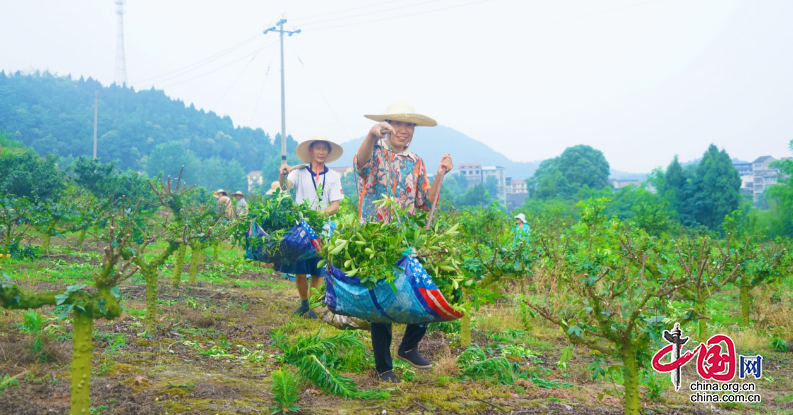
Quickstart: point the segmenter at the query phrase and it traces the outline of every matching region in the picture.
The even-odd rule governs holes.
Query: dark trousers
[[[392,341],[392,323],[371,323],[371,333],[373,350],[376,366],[376,370],[380,374],[393,369],[393,365],[390,348]],[[404,336],[398,350],[400,352],[404,352],[412,350],[416,348],[423,337],[427,329],[427,324],[408,324]]]

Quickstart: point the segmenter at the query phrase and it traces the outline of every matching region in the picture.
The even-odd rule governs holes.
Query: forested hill
[[[188,108],[183,101],[171,99],[160,90],[140,90],[112,85],[105,87],[92,78],[75,80],[69,76],[59,77],[48,73],[8,74],[0,71],[0,127],[13,138],[36,150],[41,155],[52,153],[63,157],[93,154],[94,93],[98,90],[98,155],[103,162],[118,160],[118,168],[151,171],[154,165],[147,169],[147,159],[157,145],[180,141],[196,163],[213,157],[215,162],[236,160],[240,171],[260,170],[267,159],[280,153],[280,144],[274,145],[269,135],[262,130],[234,126],[230,117],[219,117],[216,113],[197,109],[191,104]],[[288,136],[290,154],[298,144]],[[169,145],[169,150],[180,146]]]

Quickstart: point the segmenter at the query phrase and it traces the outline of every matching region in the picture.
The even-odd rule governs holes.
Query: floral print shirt
[[[427,177],[426,166],[422,159],[407,148],[399,153],[393,152],[386,141],[381,139],[373,148],[373,154],[369,162],[362,167],[358,167],[357,153],[353,160],[358,174],[357,187],[359,198],[359,220],[364,221],[390,221],[390,209],[380,209],[374,202],[381,199],[385,196],[395,196],[401,208],[407,209],[408,214],[414,214],[416,208],[429,211],[428,193],[431,187]]]

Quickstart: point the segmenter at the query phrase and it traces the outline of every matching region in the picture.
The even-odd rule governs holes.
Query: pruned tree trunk
[[[634,347],[624,347],[622,357],[623,365],[624,389],[624,413],[627,415],[641,415],[641,406],[639,392],[639,367],[636,355],[636,351]]]
[[[71,404],[70,415],[82,415],[90,413],[90,409],[91,359],[93,346],[92,343],[92,334],[94,322],[92,317],[81,311],[74,309],[73,349],[71,371]]]
[[[191,260],[190,264],[189,273],[188,284],[195,284],[196,282],[197,273],[199,264],[203,255],[203,244],[196,244],[191,247]]]
[[[175,260],[174,267],[172,275],[172,285],[173,289],[178,289],[180,285],[181,281],[181,276],[185,260],[187,245],[183,244],[179,244],[179,246]]]
[[[740,284],[740,293],[741,315],[741,326],[748,327],[750,323],[751,300],[749,292],[750,287],[745,284]]]
[[[86,238],[87,230],[87,228],[83,228],[80,232],[78,240],[78,246],[82,246]]]
[[[461,326],[460,332],[461,346],[465,348],[471,346],[471,320],[470,313],[466,313],[460,320]]]
[[[465,312],[464,316],[460,320],[460,335],[461,347],[467,347],[471,345],[471,312],[470,308]],[[462,288],[463,297],[464,301],[468,301],[470,292],[470,289]]]
[[[157,310],[157,295],[156,291],[157,287],[157,267],[150,267],[145,269],[142,269],[143,275],[146,282],[146,313],[144,319],[146,331],[149,335],[154,335],[156,332]]]
[[[219,243],[220,242],[216,241],[214,242],[213,243],[213,260],[217,261],[219,256]]]
[[[48,253],[49,248],[50,246],[51,236],[49,232],[45,232],[42,239],[42,249],[44,253]]]
[[[698,334],[700,338],[704,340],[708,337],[708,333],[706,323],[706,319],[705,315],[706,311],[705,302],[703,301],[696,304],[695,305],[694,311],[697,316],[698,326]]]

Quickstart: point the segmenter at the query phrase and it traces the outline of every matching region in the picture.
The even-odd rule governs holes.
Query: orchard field
[[[177,179],[160,181],[121,174],[89,160],[78,160],[73,176],[65,180],[52,170],[54,161],[29,158],[17,181],[28,186],[3,195],[0,210],[3,235],[0,290],[0,403],[1,413],[172,414],[255,414],[285,412],[320,414],[442,414],[793,413],[793,304],[790,245],[786,239],[769,239],[740,210],[729,214],[717,229],[684,228],[650,207],[629,221],[606,215],[609,199],[591,198],[579,202],[574,215],[551,208],[527,213],[531,231],[526,237],[515,234],[512,216],[495,205],[461,209],[439,209],[428,231],[420,231],[429,219],[426,214],[402,221],[402,228],[358,227],[350,203],[339,214],[340,230],[325,242],[324,253],[339,268],[377,270],[376,256],[347,247],[354,233],[364,229],[376,240],[361,241],[391,261],[389,255],[411,248],[449,300],[467,316],[454,322],[432,323],[419,349],[433,364],[432,370],[417,370],[395,361],[395,372],[404,382],[390,385],[377,382],[368,332],[291,316],[299,301],[293,284],[264,264],[245,259],[244,231],[251,223],[248,217],[225,218],[207,191],[183,186]],[[762,377],[734,381],[755,383],[762,403],[690,403],[688,385],[698,378],[693,361],[682,368],[682,389],[676,393],[667,373],[655,373],[650,364],[653,354],[667,344],[661,334],[677,323],[690,339],[685,351],[717,334],[731,336],[738,355],[762,355]],[[272,198],[251,197],[251,215],[261,218]],[[311,298],[322,318],[321,290]],[[405,326],[395,325],[394,352]]]

